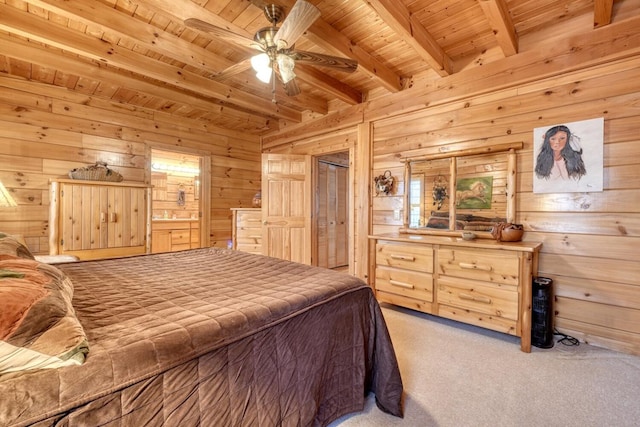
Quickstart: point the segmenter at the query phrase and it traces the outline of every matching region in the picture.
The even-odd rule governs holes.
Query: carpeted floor
[[[405,417],[401,419],[385,414],[376,407],[373,396],[368,397],[364,412],[346,416],[332,423],[330,427],[415,426],[427,427],[496,426],[514,427],[527,426],[551,426],[609,427],[640,426],[640,357],[628,355],[587,345],[571,346],[556,343],[552,349],[533,348],[530,354],[521,352],[518,338],[384,304],[383,311],[396,350],[405,388]]]

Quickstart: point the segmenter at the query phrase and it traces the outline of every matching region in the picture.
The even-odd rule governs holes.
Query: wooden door
[[[316,196],[317,218],[317,265],[322,267],[331,268],[348,265],[348,222],[347,214],[348,196],[347,192],[348,172],[347,167],[319,161],[317,165],[317,192]]]
[[[262,161],[262,217],[263,221],[262,234],[262,246],[263,254],[306,264],[311,264],[311,157],[302,155],[263,154]]]

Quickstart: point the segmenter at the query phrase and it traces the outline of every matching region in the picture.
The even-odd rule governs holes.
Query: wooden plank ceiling
[[[622,9],[625,3],[639,5],[637,0],[435,0],[310,0],[322,13],[295,45],[296,49],[354,59],[359,63],[356,72],[346,73],[330,68],[297,63],[294,70],[301,94],[288,97],[280,84],[276,85],[275,104],[271,85],[259,82],[247,60],[258,52],[236,43],[233,37],[223,37],[185,25],[185,20],[195,18],[228,30],[244,39],[252,39],[257,30],[270,25],[259,6],[262,0],[0,0],[0,79],[13,76],[64,87],[83,94],[208,122],[216,126],[254,134],[262,134],[374,98],[401,91],[422,80],[439,79],[468,68],[480,66],[534,48],[536,40],[568,31],[584,32],[618,19],[617,9]],[[272,0],[289,12],[296,0]]]

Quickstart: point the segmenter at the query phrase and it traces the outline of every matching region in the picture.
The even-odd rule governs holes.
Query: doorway
[[[151,252],[156,253],[198,248],[201,247],[201,218],[202,206],[201,173],[202,157],[198,155],[164,150],[153,148],[151,152],[151,181],[152,189],[151,212]]]
[[[349,266],[349,151],[316,156],[315,169],[316,190],[315,195],[315,239],[316,243],[315,254],[316,266],[347,271]]]

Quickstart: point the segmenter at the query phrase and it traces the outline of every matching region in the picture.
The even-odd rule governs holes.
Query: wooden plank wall
[[[555,307],[557,327],[584,340],[640,355],[640,256],[637,248],[640,243],[640,142],[640,57],[636,56],[599,66],[468,99],[466,108],[458,111],[446,103],[411,114],[378,121],[374,124],[373,159],[374,175],[388,169],[401,178],[403,167],[397,158],[419,155],[424,151],[421,147],[440,147],[453,142],[482,146],[512,141],[524,141],[524,148],[517,153],[517,222],[525,224],[525,240],[544,242],[540,257],[539,275],[553,279],[556,299]],[[533,194],[533,128],[599,117],[605,117],[604,142],[604,192],[586,193]],[[373,233],[396,231],[401,222],[393,218],[393,209],[403,209],[403,185],[394,196],[373,198]]]
[[[108,162],[109,166],[123,174],[126,181],[150,183],[149,164],[150,146],[174,147],[177,152],[181,147],[211,157],[211,188],[210,245],[226,247],[231,238],[231,207],[251,207],[252,198],[260,187],[261,168],[260,143],[257,137],[220,129],[211,129],[206,121],[190,120],[139,108],[131,108],[57,87],[30,82],[17,78],[0,75],[0,179],[20,205],[15,208],[0,208],[0,230],[11,234],[23,234],[32,252],[44,254],[48,253],[49,179],[65,176],[70,169],[91,164],[99,160]]]
[[[371,233],[395,232],[402,224],[402,215],[395,217],[395,211],[404,209],[403,158],[438,152],[445,146],[464,148],[523,141],[524,146],[517,154],[517,192],[516,221],[525,224],[525,240],[543,242],[538,275],[554,279],[556,327],[591,344],[640,355],[640,209],[640,97],[640,18],[634,18],[577,36],[550,40],[536,49],[501,61],[434,81],[418,82],[408,92],[373,99],[364,105],[337,112],[330,116],[265,137],[262,142],[269,148],[302,152],[306,140],[308,153],[318,149],[311,142],[333,127],[362,119],[358,136],[355,164],[367,164],[363,157],[372,156],[370,175],[356,176],[359,194],[372,196],[361,207],[371,206]],[[604,117],[604,192],[589,193],[533,194],[533,128],[599,117]],[[400,180],[393,194],[376,196],[371,178],[387,171]],[[362,231],[354,237],[362,242]]]

